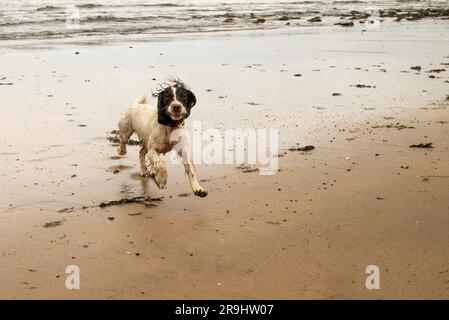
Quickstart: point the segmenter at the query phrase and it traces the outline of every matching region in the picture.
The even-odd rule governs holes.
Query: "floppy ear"
[[[189,108],[192,108],[196,103],[196,98],[194,94],[189,90],[187,90],[188,103],[187,103]]]
[[[164,103],[163,99],[164,93],[166,91],[163,91],[158,94],[157,110],[158,112],[158,123],[163,124],[161,125],[171,126],[173,125],[173,121],[169,118],[165,112],[165,109],[163,103]]]
[[[163,106],[162,107],[163,100],[162,102],[163,98],[162,100],[163,95],[163,91],[158,94],[158,99],[157,106],[158,110],[162,108]]]

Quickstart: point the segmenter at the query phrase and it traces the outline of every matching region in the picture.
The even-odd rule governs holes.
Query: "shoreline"
[[[0,11],[0,15],[6,17],[0,37],[1,40],[23,39],[57,39],[84,37],[88,38],[117,37],[147,37],[169,33],[204,32],[250,30],[256,29],[265,30],[299,26],[303,27],[331,25],[350,28],[363,25],[367,29],[383,26],[384,21],[392,22],[413,21],[430,19],[435,20],[448,20],[449,12],[443,1],[435,0],[429,3],[423,3],[419,1],[409,1],[405,4],[401,1],[331,1],[285,1],[281,3],[266,1],[255,3],[248,3],[237,1],[224,1],[220,3],[177,2],[167,6],[160,3],[142,3],[138,1],[130,4],[110,2],[106,4],[97,3],[84,5],[74,2],[58,6],[51,2],[46,5],[44,0],[39,4],[31,1],[21,6],[19,15],[13,5],[10,11]]]
[[[431,23],[446,27],[447,21],[443,19],[434,20],[430,18],[425,19],[395,21],[393,20],[384,20],[378,25],[372,25],[367,22],[354,24],[353,26],[347,26],[335,24],[326,25],[310,23],[309,25],[290,25],[282,27],[266,27],[262,28],[258,27],[236,30],[186,31],[180,33],[176,31],[165,33],[146,34],[142,35],[136,34],[131,34],[125,35],[121,38],[116,35],[105,35],[94,37],[89,36],[63,39],[63,38],[48,39],[44,38],[39,38],[35,40],[29,39],[2,40],[2,45],[0,45],[0,54],[32,50],[64,49],[74,47],[109,46],[131,45],[140,44],[165,42],[180,41],[189,41],[209,39],[224,39],[235,38],[276,36],[296,35],[305,34],[339,32],[375,32],[378,28],[385,29],[412,28],[418,25],[425,25]]]

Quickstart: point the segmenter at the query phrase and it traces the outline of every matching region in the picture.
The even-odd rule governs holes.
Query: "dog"
[[[146,104],[146,95],[142,95],[138,97],[120,120],[118,125],[119,129],[119,133],[120,145],[117,150],[119,155],[125,155],[127,152],[127,143],[129,139],[134,132],[138,135],[142,143],[139,155],[140,167],[140,175],[143,177],[152,177],[159,189],[164,189],[167,182],[167,169],[164,161],[159,156],[172,150],[176,142],[170,140],[170,136],[174,130],[184,127],[184,120],[188,118],[192,108],[196,103],[196,98],[192,91],[180,80],[176,80],[171,83],[166,85],[162,85],[157,92],[153,95],[157,96],[157,107],[152,107]],[[196,171],[188,152],[179,155],[183,157],[185,170],[194,194],[200,197],[206,197],[208,193],[198,182]],[[149,166],[147,166],[147,155],[149,160]]]

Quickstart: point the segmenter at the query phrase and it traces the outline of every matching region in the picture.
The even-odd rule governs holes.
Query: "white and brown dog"
[[[119,155],[124,155],[127,153],[126,144],[133,133],[136,132],[142,142],[139,159],[140,161],[140,172],[141,176],[152,177],[159,188],[164,189],[167,182],[167,170],[165,162],[158,156],[171,151],[176,142],[170,141],[170,136],[173,131],[184,126],[184,121],[190,114],[191,109],[196,103],[196,97],[181,81],[177,80],[167,87],[162,87],[157,94],[158,100],[157,107],[152,107],[146,104],[146,96],[142,95],[136,99],[133,105],[129,107],[125,114],[119,122],[119,127],[120,145],[117,150]],[[200,186],[190,155],[183,154],[184,165],[194,194],[200,197],[207,197],[207,191]],[[148,167],[146,160],[147,155],[150,163]]]

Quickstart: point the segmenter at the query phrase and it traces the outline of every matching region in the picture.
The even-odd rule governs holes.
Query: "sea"
[[[221,0],[217,1],[205,0],[166,1],[156,0],[71,0],[67,1],[55,0],[0,0],[0,41],[7,41],[40,40],[44,39],[63,40],[71,39],[79,41],[94,39],[125,39],[131,37],[143,39],[157,36],[223,32],[236,32],[247,30],[279,29],[297,27],[316,27],[332,25],[347,18],[351,11],[364,12],[375,18],[381,10],[417,10],[425,8],[449,8],[449,0],[318,0],[290,1],[256,0],[252,1],[236,0]],[[320,21],[308,21],[315,17],[320,17]]]

